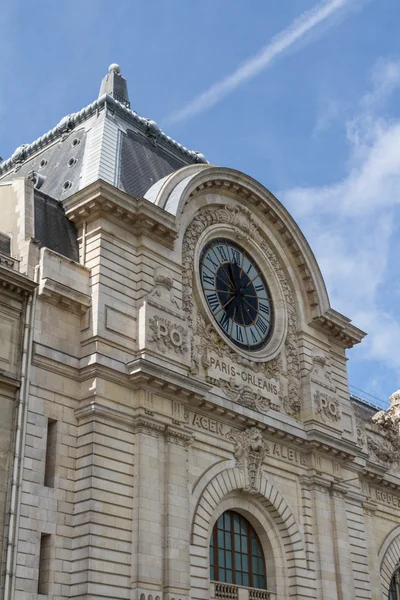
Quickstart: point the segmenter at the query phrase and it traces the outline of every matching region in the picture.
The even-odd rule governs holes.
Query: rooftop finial
[[[119,102],[130,108],[130,105],[128,93],[126,80],[120,73],[120,65],[114,63],[109,66],[107,75],[103,78],[99,94],[99,98],[105,94],[109,95]]]

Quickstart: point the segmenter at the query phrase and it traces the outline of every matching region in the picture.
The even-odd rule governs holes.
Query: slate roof
[[[61,203],[57,200],[38,190],[34,190],[35,237],[40,241],[40,247],[46,247],[79,263],[79,254],[77,238],[77,231],[75,225],[66,217]]]
[[[102,82],[98,99],[78,112],[64,117],[57,126],[32,143],[20,146],[9,159],[0,164],[0,181],[9,181],[17,177],[29,177],[35,184],[35,221],[38,225],[34,235],[41,243],[71,258],[77,255],[76,244],[71,241],[69,225],[62,225],[64,218],[62,210],[57,212],[54,203],[61,202],[74,193],[100,178],[136,197],[141,197],[158,180],[187,165],[207,162],[202,154],[187,149],[162,132],[154,121],[139,116],[130,106],[126,81],[121,75],[118,65],[112,64]]]

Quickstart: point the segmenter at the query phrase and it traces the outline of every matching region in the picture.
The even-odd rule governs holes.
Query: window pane
[[[234,514],[234,529],[235,533],[239,533],[240,531],[240,518],[238,514]]]
[[[230,531],[231,529],[231,515],[230,511],[228,511],[224,513],[225,525],[225,530]]]
[[[241,564],[241,554],[237,553],[235,553],[235,567],[237,571],[240,571],[242,569]]]
[[[243,573],[242,579],[243,581],[243,586],[249,586],[249,575],[247,573]]]
[[[265,578],[264,576],[260,576],[259,579],[259,585],[260,583],[259,587],[263,589],[265,589],[266,585],[265,587]]]
[[[226,566],[227,568],[232,569],[232,552],[228,551],[225,554]]]
[[[245,552],[247,555],[248,549],[248,541],[247,537],[241,536],[242,544],[242,552]]]
[[[223,529],[223,520],[224,518],[222,514],[218,519],[217,524],[217,525],[219,529]]]
[[[233,574],[232,570],[228,570],[227,568],[226,573],[226,582],[229,583],[233,583]]]
[[[231,549],[231,533],[225,533],[225,548],[227,549]]]
[[[241,547],[240,544],[240,535],[235,534],[234,539],[235,537],[234,543],[234,547],[235,551],[240,552]]]
[[[214,550],[213,546],[210,546],[210,563],[213,564],[214,564]]]
[[[210,579],[213,580],[214,580],[215,576],[214,566],[212,565],[211,564],[210,571]]]
[[[248,532],[248,528],[247,521],[243,518],[241,518],[240,527],[241,525],[241,533],[247,537]]]
[[[249,571],[248,556],[249,555],[242,554],[242,570],[245,571]]]
[[[219,550],[218,553],[218,563],[220,567],[225,567],[225,563],[224,552],[223,550]]]
[[[259,577],[258,575],[254,575],[253,578],[253,586],[256,588],[260,588],[259,581]]]
[[[219,581],[224,582],[226,581],[226,576],[225,569],[221,568],[219,568]]]
[[[242,585],[242,573],[240,572],[236,572],[236,579],[235,583],[238,585]]]
[[[219,530],[218,533],[218,547],[220,548],[224,548],[224,534],[223,532]]]

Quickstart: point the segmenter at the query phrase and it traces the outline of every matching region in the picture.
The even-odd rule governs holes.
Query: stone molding
[[[41,280],[39,287],[39,296],[46,299],[48,301],[59,306],[65,310],[68,310],[79,315],[84,315],[91,305],[91,296],[79,292],[59,282],[57,282],[49,278]]]
[[[26,297],[32,295],[37,285],[34,281],[10,267],[0,263],[0,289],[17,296]]]
[[[391,579],[395,571],[399,567],[400,547],[400,526],[397,526],[387,535],[380,548],[378,553],[380,565],[380,570],[381,582],[383,594],[382,598],[387,598],[389,590]]]
[[[178,445],[178,446],[187,447],[194,441],[194,434],[190,433],[167,426],[165,430],[165,440],[170,443]]]
[[[298,417],[300,409],[299,361],[297,339],[297,319],[293,295],[282,268],[275,254],[265,240],[261,230],[250,210],[237,204],[210,210],[200,210],[193,218],[185,233],[183,241],[183,308],[188,317],[189,326],[198,338],[198,343],[192,345],[192,369],[196,374],[199,369],[199,360],[195,353],[196,349],[202,363],[208,362],[208,350],[212,350],[219,356],[226,356],[235,363],[251,368],[255,372],[263,372],[266,376],[278,379],[282,372],[282,363],[280,355],[270,361],[258,362],[243,357],[228,346],[211,324],[206,323],[196,306],[193,293],[193,282],[194,256],[197,243],[202,233],[212,225],[230,226],[239,240],[254,240],[268,259],[277,277],[285,299],[288,321],[288,330],[284,349],[287,367],[288,390],[287,395],[282,398],[283,409],[291,416]],[[244,385],[242,390],[234,390],[237,395],[235,400],[239,403],[245,402],[248,407],[259,412],[261,408],[264,413],[269,406],[263,407]],[[218,385],[218,380],[210,383]]]
[[[133,234],[144,234],[172,248],[178,234],[174,217],[162,209],[145,199],[137,199],[118,189],[104,181],[98,180],[66,199],[63,203],[66,216],[80,228],[83,221],[90,221],[102,216],[109,218],[117,219],[123,226],[128,227]]]

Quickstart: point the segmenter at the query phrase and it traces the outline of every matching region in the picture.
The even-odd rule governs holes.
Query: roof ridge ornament
[[[119,64],[114,63],[109,66],[108,73],[103,79],[102,81],[98,98],[100,98],[106,93],[128,108],[130,108],[130,104],[126,79],[120,74],[121,70]]]

